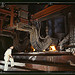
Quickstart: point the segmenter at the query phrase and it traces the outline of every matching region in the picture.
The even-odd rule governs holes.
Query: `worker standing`
[[[14,66],[14,60],[11,54],[12,53],[12,49],[15,47],[12,46],[8,49],[7,49],[4,55],[5,64],[4,67],[4,71],[7,71],[8,69],[8,63],[10,60],[11,64],[11,68],[12,67]]]

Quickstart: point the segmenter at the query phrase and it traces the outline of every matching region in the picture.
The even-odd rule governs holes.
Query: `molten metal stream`
[[[54,46],[50,46],[49,50],[52,51],[56,51],[56,47]]]

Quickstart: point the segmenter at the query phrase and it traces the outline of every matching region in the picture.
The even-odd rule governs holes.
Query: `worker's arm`
[[[12,55],[9,55],[8,60],[8,62],[11,57],[12,59]]]

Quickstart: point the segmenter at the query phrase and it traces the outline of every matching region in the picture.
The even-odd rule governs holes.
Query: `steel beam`
[[[11,16],[10,23],[10,27],[14,26],[13,25],[14,13],[14,7],[11,7]]]
[[[62,52],[64,51],[58,52],[51,52],[47,51],[49,52],[37,52],[25,53],[15,53],[12,55],[17,55],[22,56],[20,55],[27,56],[55,56],[68,55],[72,55],[72,53],[70,52]]]
[[[10,15],[11,13],[11,11],[5,10],[4,9],[0,9],[0,13]],[[13,13],[16,15],[17,15],[17,13]]]
[[[48,4],[43,7],[45,8],[49,7],[48,6]]]
[[[11,14],[11,11],[6,10],[2,9],[0,9],[0,12],[3,13],[7,14]]]
[[[1,22],[0,31],[2,31],[3,19],[1,19]]]
[[[32,18],[33,20],[41,18],[54,13],[64,9],[73,5],[54,5],[52,6],[51,6],[43,10],[42,10],[39,12],[33,15],[32,14]]]

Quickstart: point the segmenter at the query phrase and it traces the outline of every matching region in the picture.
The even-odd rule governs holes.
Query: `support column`
[[[15,7],[11,6],[11,16],[10,23],[10,27],[14,26],[13,25],[14,15],[14,8]]]
[[[1,19],[0,31],[1,30],[2,31],[3,19]]]

